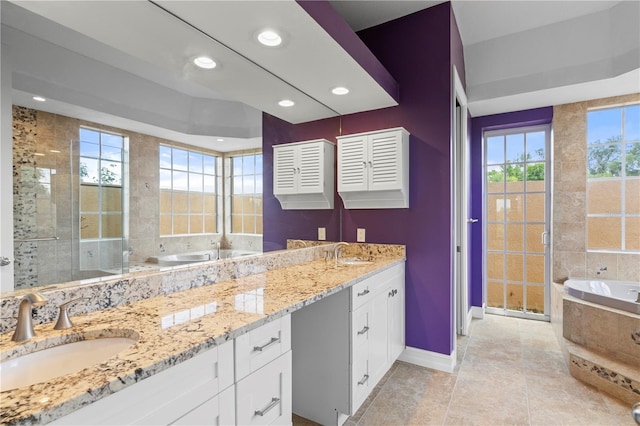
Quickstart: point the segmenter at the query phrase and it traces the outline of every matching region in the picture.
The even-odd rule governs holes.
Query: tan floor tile
[[[447,410],[452,389],[455,383],[455,376],[450,374],[424,368],[404,363],[398,363],[397,369],[387,382],[372,405],[368,409],[358,424],[363,425],[419,425],[442,424]]]
[[[445,423],[450,425],[467,424],[529,424],[529,420],[527,404],[526,387],[522,378],[513,380],[502,378],[466,377],[461,373],[458,377]]]

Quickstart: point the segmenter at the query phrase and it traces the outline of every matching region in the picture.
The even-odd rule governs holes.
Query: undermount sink
[[[79,371],[85,368],[102,362],[114,356],[130,347],[137,342],[137,338],[118,336],[120,337],[101,337],[65,343],[0,362],[0,391],[6,391],[31,385]]]
[[[366,260],[359,258],[342,258],[338,260],[338,263],[346,265],[358,265],[374,263],[372,261]]]

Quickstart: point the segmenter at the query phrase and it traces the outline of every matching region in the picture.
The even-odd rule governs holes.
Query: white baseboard
[[[468,334],[468,330],[471,324],[473,317],[473,311],[471,308],[468,312],[467,317],[467,333],[465,334]]]
[[[485,305],[484,303],[482,307],[472,306],[471,309],[471,313],[473,318],[482,319],[484,318],[485,312]]]
[[[399,360],[413,364],[446,372],[449,373],[453,373],[456,363],[456,351],[454,350],[451,355],[446,355],[421,349],[410,347],[406,347],[402,354],[400,355]]]

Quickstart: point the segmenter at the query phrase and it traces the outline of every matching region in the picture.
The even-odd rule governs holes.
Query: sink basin
[[[112,357],[133,345],[138,340],[128,337],[105,337],[62,344],[1,362],[0,367],[0,391],[6,391],[45,381],[81,370],[104,361]]]
[[[338,263],[346,265],[356,265],[369,264],[374,262],[358,258],[342,258],[338,260]]]

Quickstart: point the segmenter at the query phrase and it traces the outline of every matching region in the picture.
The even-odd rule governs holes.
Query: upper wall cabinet
[[[404,208],[409,208],[409,133],[403,128],[391,129],[337,137],[338,143],[338,191],[347,209]]]
[[[274,146],[273,188],[274,195],[279,201],[283,209],[333,209],[335,188],[334,179],[334,165],[335,145],[326,140],[321,139]]]

